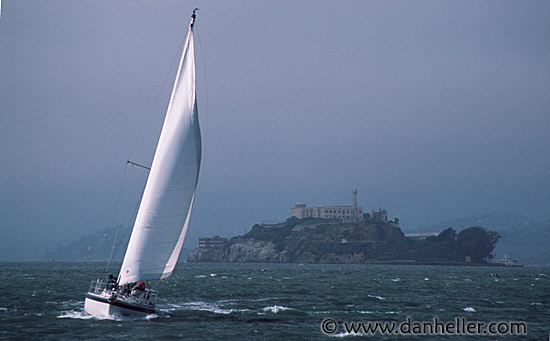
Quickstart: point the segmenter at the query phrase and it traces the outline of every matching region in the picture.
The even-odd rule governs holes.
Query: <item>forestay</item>
[[[201,157],[201,140],[195,89],[195,73],[193,27],[193,21],[188,32],[167,112],[149,175],[120,273],[118,281],[122,284],[142,280],[162,279],[170,276],[178,260],[188,226],[198,180]]]

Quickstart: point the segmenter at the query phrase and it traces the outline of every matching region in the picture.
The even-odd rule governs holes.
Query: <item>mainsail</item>
[[[162,279],[170,276],[178,260],[187,230],[198,180],[201,158],[201,141],[195,87],[195,71],[193,29],[194,14],[193,14],[180,62],[175,82],[149,175],[119,276],[119,283],[123,284],[136,281]]]

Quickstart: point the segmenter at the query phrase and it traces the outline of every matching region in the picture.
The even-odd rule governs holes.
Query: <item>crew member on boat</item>
[[[132,290],[133,294],[138,297],[143,295],[145,291],[146,285],[145,287],[145,283],[142,279],[142,281],[136,282]]]
[[[113,291],[117,289],[117,282],[113,275],[114,274],[109,274],[108,278],[107,287],[108,290],[113,290]]]

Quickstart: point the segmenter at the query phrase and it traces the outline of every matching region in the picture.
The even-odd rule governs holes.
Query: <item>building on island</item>
[[[378,211],[372,210],[371,213],[371,219],[374,221],[383,222],[387,222],[387,215],[388,211],[385,209],[379,208],[379,210]]]
[[[216,235],[214,237],[210,238],[199,238],[199,249],[205,249],[220,248],[228,242],[228,238],[221,238],[220,236]]]
[[[293,208],[290,209],[290,213],[291,217],[301,218],[322,218],[326,219],[333,218],[355,221],[363,220],[363,206],[357,206],[357,190],[355,187],[352,193],[353,195],[352,206],[334,206],[312,207],[306,207],[306,204],[302,203],[296,203]]]

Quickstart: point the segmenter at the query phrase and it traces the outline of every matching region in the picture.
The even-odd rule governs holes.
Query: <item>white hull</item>
[[[91,293],[88,293],[85,301],[84,312],[96,317],[111,318],[121,319],[128,318],[132,319],[135,318],[144,318],[155,313],[154,307],[143,305],[132,304],[119,299],[112,302],[108,302],[108,297]]]

